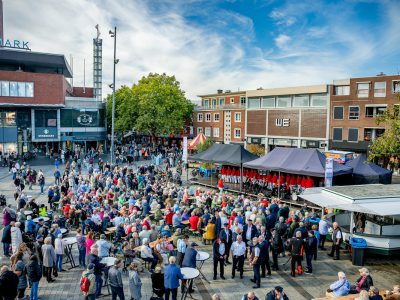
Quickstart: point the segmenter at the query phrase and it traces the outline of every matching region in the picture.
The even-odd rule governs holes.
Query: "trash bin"
[[[350,243],[352,247],[352,264],[358,266],[362,266],[364,265],[365,257],[365,249],[367,248],[367,244],[365,239],[361,238],[351,238]]]

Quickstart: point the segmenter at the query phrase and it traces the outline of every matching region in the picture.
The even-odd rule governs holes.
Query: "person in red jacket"
[[[190,218],[189,217],[190,229],[192,230],[197,231],[198,228],[199,216],[197,216],[193,211],[192,214]]]
[[[218,187],[220,191],[221,196],[222,195],[224,186],[224,183],[222,178],[221,177],[218,181]]]
[[[166,221],[167,225],[173,226],[172,225],[172,219],[174,214],[173,211],[169,210],[166,214]]]

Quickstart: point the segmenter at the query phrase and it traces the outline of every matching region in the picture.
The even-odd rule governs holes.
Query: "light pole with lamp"
[[[110,36],[115,39],[114,40],[114,50],[113,71],[113,84],[108,86],[113,89],[112,106],[112,118],[111,139],[111,157],[110,161],[112,166],[114,159],[114,155],[115,151],[114,146],[115,148],[114,139],[114,133],[115,127],[114,129],[115,117],[115,81],[116,65],[119,61],[120,60],[116,59],[116,45],[117,27],[114,27],[114,31],[110,30],[109,31]]]

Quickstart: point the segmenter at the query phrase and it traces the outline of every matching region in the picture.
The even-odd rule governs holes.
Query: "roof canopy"
[[[379,184],[368,184],[366,185],[337,186],[326,188],[315,188],[307,189],[300,197],[319,206],[327,208],[333,208],[382,216],[393,216],[400,215],[400,184],[385,185]]]
[[[226,165],[236,166],[240,166],[245,163],[249,161],[253,160],[257,158],[257,156],[252,154],[246,150],[245,150],[243,146],[238,144],[215,144],[205,151],[195,155],[189,157],[189,161],[199,161],[216,163],[220,163]]]
[[[287,173],[294,174],[318,177],[325,177],[325,162],[326,158],[324,154],[315,149],[289,148],[285,148],[277,147],[267,154],[267,155],[244,164],[244,167],[274,171],[278,171]],[[351,173],[353,168],[333,162],[333,175],[336,176]]]
[[[346,166],[353,167],[353,184],[371,184],[375,183],[390,184],[392,180],[392,171],[382,168],[377,165],[373,163],[368,162],[365,154],[361,154],[356,158],[346,163]]]

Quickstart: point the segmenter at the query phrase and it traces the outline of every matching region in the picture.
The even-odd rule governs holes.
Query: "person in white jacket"
[[[15,224],[11,229],[11,244],[13,253],[15,253],[18,251],[19,245],[23,242],[22,238],[22,234],[20,228],[21,223],[19,222],[15,222]]]
[[[65,246],[66,248],[66,243],[64,242],[62,238],[62,234],[59,234],[55,240],[55,247],[56,261],[56,265],[58,272],[62,272],[62,266],[64,251]]]

